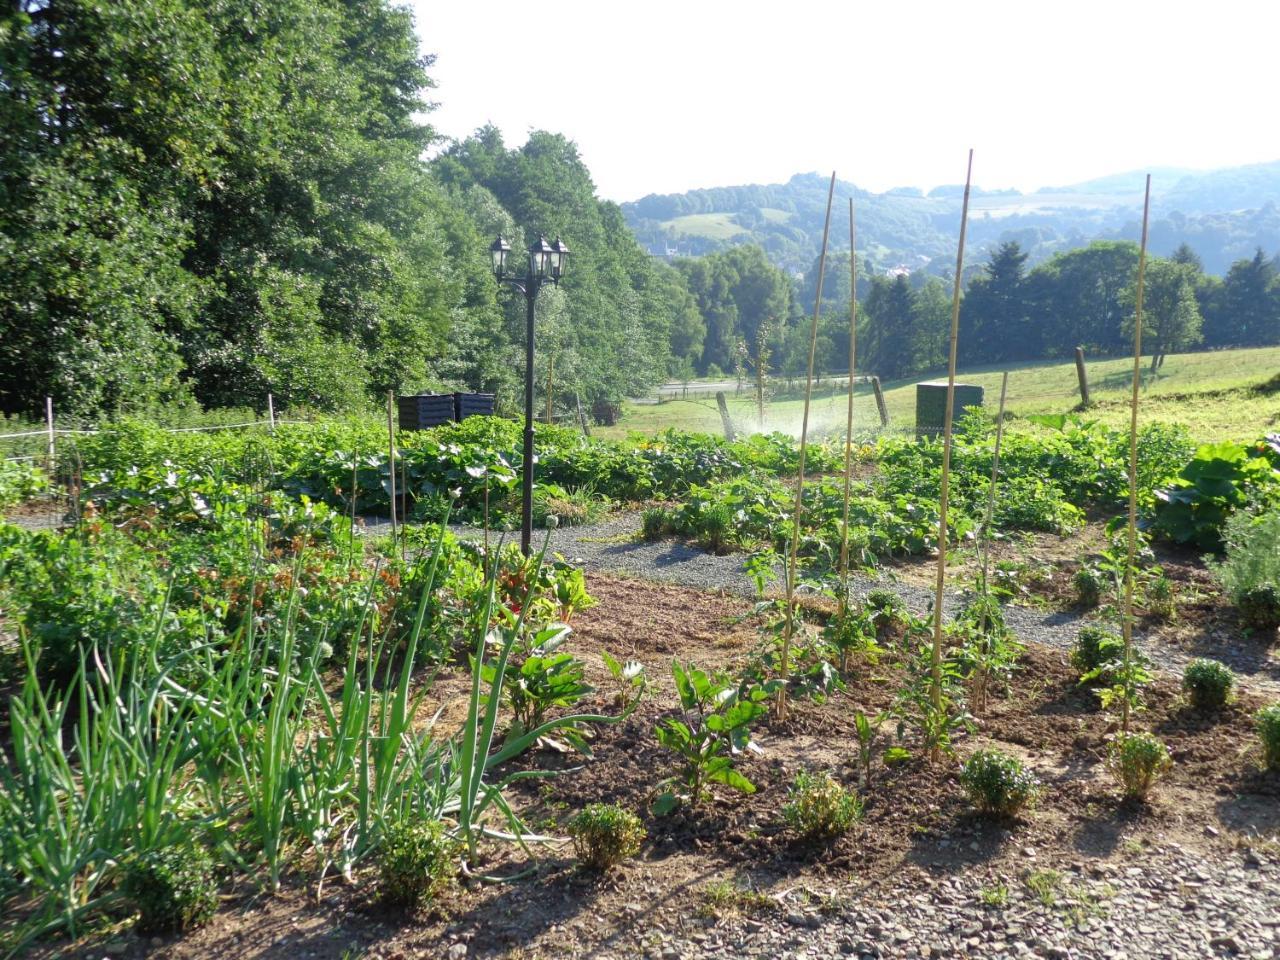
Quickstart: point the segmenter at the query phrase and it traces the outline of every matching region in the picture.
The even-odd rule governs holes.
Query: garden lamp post
[[[565,272],[570,250],[558,237],[553,245],[542,235],[529,247],[526,271],[523,277],[507,275],[507,260],[511,250],[510,245],[499,235],[490,248],[493,272],[498,281],[510,284],[524,295],[526,302],[525,426],[523,442],[522,510],[521,551],[526,556],[530,553],[532,529],[532,499],[534,464],[533,398],[534,392],[535,303],[541,286],[546,283],[558,284]]]

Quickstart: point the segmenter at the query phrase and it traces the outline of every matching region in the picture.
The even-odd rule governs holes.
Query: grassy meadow
[[[1153,378],[1144,359],[1143,420],[1183,423],[1198,441],[1251,439],[1280,427],[1280,389],[1264,387],[1280,374],[1280,346],[1171,355]],[[1053,363],[1025,363],[1010,366],[1007,407],[1013,415],[1068,412],[1080,403],[1074,361]],[[690,385],[690,398],[655,404],[628,404],[623,418],[614,428],[601,428],[606,435],[624,435],[631,431],[654,433],[670,428],[719,432],[722,424],[712,394],[700,395],[697,382]],[[1116,358],[1087,363],[1093,403],[1088,416],[1116,426],[1127,420],[1132,359]],[[803,404],[803,384],[778,379],[772,382],[773,398],[766,407],[764,429],[799,433]],[[820,433],[844,429],[845,407],[844,380],[823,379],[815,388],[809,426]],[[885,382],[885,396],[892,430],[914,427],[916,380]],[[988,407],[997,406],[1003,367],[985,366],[959,371],[958,380],[984,386]],[[739,430],[758,430],[756,405],[748,383],[740,395],[729,397],[729,410]],[[879,425],[870,386],[859,385],[855,393],[855,429],[871,431]]]

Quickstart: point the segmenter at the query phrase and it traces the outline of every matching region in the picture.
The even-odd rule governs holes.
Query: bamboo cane
[[[387,419],[389,439],[389,461],[390,501],[390,517],[392,541],[393,545],[396,543],[397,533],[396,489],[395,466],[395,433],[393,413],[394,401],[394,391],[387,391]]]
[[[776,702],[776,713],[779,720],[785,720],[787,713],[787,683],[789,679],[789,659],[794,620],[794,595],[796,562],[802,515],[802,498],[804,482],[807,445],[807,431],[810,409],[817,331],[820,314],[832,206],[836,176],[833,170],[829,186],[811,332],[799,454],[799,467],[797,477],[792,530],[786,574],[785,617],[780,671],[782,683]]]
[[[954,284],[949,346],[948,379],[944,426],[944,443],[939,511],[938,560],[934,607],[934,625],[931,658],[931,672],[930,695],[933,708],[940,711],[942,707],[942,625],[948,529],[949,485],[952,441],[959,309],[960,303],[964,249],[971,184],[973,153],[972,148],[969,153],[962,209]]]
[[[847,397],[847,415],[845,449],[845,471],[843,495],[843,511],[839,576],[841,587],[839,610],[842,622],[847,614],[849,590],[848,577],[849,543],[848,536],[851,489],[852,455],[852,436],[855,372],[856,368],[856,321],[857,307],[856,284],[857,280],[854,205],[851,197],[849,203],[850,273],[851,282],[849,370]]]
[[[979,623],[979,633],[982,655],[976,674],[976,682],[974,686],[974,713],[981,713],[985,708],[989,671],[987,661],[990,651],[987,629],[988,625],[990,534],[997,490],[1007,393],[1008,371],[1003,371],[997,419],[997,429],[993,453],[993,462],[988,497],[988,502],[981,531],[980,545],[981,555],[981,572],[980,585],[983,602]]]
[[[1127,558],[1125,576],[1125,595],[1123,625],[1125,684],[1131,683],[1131,669],[1133,622],[1134,566],[1136,551],[1137,499],[1137,427],[1141,376],[1142,322],[1151,179],[1149,173],[1146,178],[1140,251],[1136,290],[1134,337],[1134,362],[1132,384],[1128,472],[1129,494]],[[1130,691],[1126,688],[1122,706],[1122,732],[1128,732],[1130,719]]]

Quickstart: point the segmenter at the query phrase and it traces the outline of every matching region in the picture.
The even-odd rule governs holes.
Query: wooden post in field
[[[734,427],[727,405],[726,394],[722,391],[716,391],[716,400],[719,412],[722,420],[722,424],[726,440],[733,442],[736,438]]]
[[[856,284],[857,280],[856,261],[856,236],[853,198],[849,198],[849,226],[851,294],[849,332],[850,339],[847,396],[847,414],[845,448],[845,471],[843,493],[843,511],[840,559],[840,574],[841,592],[838,606],[842,621],[847,614],[849,590],[848,577],[849,546],[848,535],[851,492],[853,407],[856,364],[856,323],[857,307]],[[847,663],[842,663],[842,667],[847,668]]]
[[[584,410],[582,406],[579,392],[575,390],[574,396],[578,420],[584,436],[590,438],[591,434],[587,419]],[[661,395],[659,392],[659,403]]]
[[[273,397],[272,393],[268,392],[267,397],[267,401],[269,420],[269,429],[274,434],[276,426],[276,418],[274,408]]]
[[[47,449],[47,470],[51,478],[55,470],[56,450],[56,439],[54,423],[53,402],[51,396],[46,396]]]
[[[880,421],[882,429],[889,427],[889,415],[882,390],[880,378],[877,376],[872,376],[871,382]]]
[[[1148,173],[1146,180],[1141,240],[1136,289],[1134,339],[1134,359],[1132,383],[1128,473],[1129,493],[1124,609],[1123,625],[1125,694],[1122,700],[1122,733],[1129,730],[1131,685],[1134,579],[1134,567],[1136,551],[1137,505],[1137,429],[1141,375],[1142,328],[1146,255],[1147,245],[1151,178]]]
[[[1091,404],[1084,355],[1083,347],[1077,346],[1074,351],[1076,367],[1082,407],[1087,407]]]
[[[390,491],[390,516],[393,544],[395,543],[397,532],[397,519],[395,461],[395,431],[393,415],[394,403],[394,391],[388,391],[387,398],[387,418],[389,438],[389,469]]]
[[[778,720],[785,720],[787,713],[787,686],[790,666],[789,659],[794,626],[794,595],[798,546],[802,519],[802,504],[807,446],[807,430],[809,418],[818,326],[820,314],[830,222],[836,175],[833,170],[830,182],[816,290],[814,311],[811,329],[799,453],[799,460],[789,555],[786,571],[786,587],[783,640],[780,669],[781,683],[775,703]]]
[[[940,712],[943,708],[942,693],[943,608],[947,551],[950,467],[952,444],[959,312],[961,292],[964,248],[970,195],[973,153],[970,149],[962,209],[956,266],[953,287],[953,298],[949,342],[948,381],[944,425],[944,436],[938,528],[938,559],[934,609],[933,640],[932,645],[930,695],[933,709]]]

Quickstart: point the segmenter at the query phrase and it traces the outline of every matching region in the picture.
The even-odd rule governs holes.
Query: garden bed
[[[1116,723],[1078,682],[1061,649],[1030,645],[1007,693],[995,698],[977,733],[957,744],[961,758],[980,745],[995,745],[1022,758],[1046,785],[1039,806],[1015,822],[977,818],[956,784],[957,761],[931,764],[917,755],[892,768],[877,761],[864,789],[865,817],[848,835],[824,845],[797,842],[778,817],[793,775],[802,768],[832,768],[842,782],[857,785],[852,713],[887,708],[902,677],[891,663],[859,666],[846,689],[821,705],[801,701],[786,724],[764,724],[757,735],[764,754],[742,766],[759,789],[753,796],[721,792],[698,807],[663,818],[642,812],[649,837],[639,857],[606,881],[578,872],[567,849],[551,847],[530,862],[509,846],[488,868],[503,875],[533,867],[535,875],[515,883],[462,887],[410,921],[388,915],[370,899],[367,877],[352,887],[331,880],[317,904],[308,889],[294,888],[273,899],[233,893],[211,927],[175,942],[115,936],[109,946],[121,953],[170,957],[265,956],[355,957],[622,956],[641,950],[656,956],[710,956],[795,940],[854,955],[860,943],[885,956],[904,956],[977,937],[990,953],[992,931],[1019,930],[1003,943],[1046,955],[1058,941],[1083,956],[1101,955],[1107,940],[1094,926],[1128,890],[1122,881],[1136,868],[1147,879],[1209,891],[1226,866],[1267,882],[1224,936],[1254,956],[1274,945],[1277,927],[1249,927],[1250,921],[1280,908],[1275,837],[1280,831],[1280,775],[1257,770],[1251,715],[1263,700],[1248,690],[1215,717],[1187,707],[1173,678],[1163,676],[1150,688],[1140,726],[1157,732],[1169,746],[1175,765],[1148,805],[1123,803],[1100,761]],[[604,692],[611,684],[597,651],[639,659],[655,681],[650,697],[624,723],[597,728],[590,759],[541,751],[519,761],[529,767],[565,769],[552,781],[529,781],[513,795],[531,826],[558,835],[571,815],[591,802],[610,801],[645,812],[659,779],[673,770],[672,757],[654,741],[653,725],[675,706],[668,665],[674,656],[706,667],[738,667],[757,641],[751,605],[741,598],[597,574],[589,584],[600,603],[578,615],[569,647],[588,664],[588,680]],[[900,929],[856,920],[866,911],[895,910],[903,889],[939,885],[969,895],[934,899],[935,921],[953,917],[955,930],[942,926],[932,943],[895,939]],[[1171,852],[1202,859],[1205,879],[1161,875],[1158,860]],[[456,699],[466,678],[462,673],[439,680],[425,711]],[[1151,947],[1175,943],[1173,930],[1134,936]],[[895,741],[887,723],[880,746]]]

